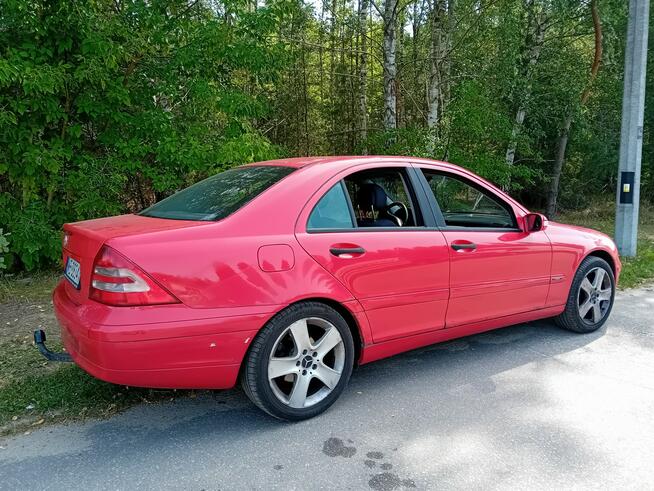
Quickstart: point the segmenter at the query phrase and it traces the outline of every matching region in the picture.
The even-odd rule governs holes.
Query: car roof
[[[335,167],[347,167],[353,163],[364,163],[368,162],[373,163],[393,162],[398,163],[418,163],[435,165],[444,169],[457,169],[466,170],[458,166],[445,162],[423,158],[403,156],[381,155],[372,155],[370,156],[320,156],[298,157],[257,162],[247,164],[247,166],[283,166],[297,168],[301,168],[309,166],[330,164]]]

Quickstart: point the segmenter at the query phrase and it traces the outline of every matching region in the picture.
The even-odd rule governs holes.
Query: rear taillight
[[[117,306],[131,306],[176,303],[180,301],[162,287],[144,271],[131,261],[113,249],[104,245],[94,261],[90,292],[90,298],[105,304]]]

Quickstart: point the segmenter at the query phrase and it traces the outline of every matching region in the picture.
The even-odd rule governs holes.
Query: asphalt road
[[[217,392],[209,396],[170,403],[139,406],[109,420],[44,428],[31,434],[0,440],[0,489],[27,489],[360,489],[654,489],[654,286],[620,293],[608,327],[592,335],[577,335],[560,330],[548,321],[517,326],[426,348],[356,369],[344,396],[322,417],[296,424],[280,423],[255,409],[240,391]]]

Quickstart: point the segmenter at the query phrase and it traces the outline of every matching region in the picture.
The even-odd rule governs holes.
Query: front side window
[[[507,228],[515,228],[515,221],[512,212],[496,198],[460,178],[434,171],[422,169],[424,175],[435,197],[447,226],[458,227]]]
[[[292,172],[295,168],[279,166],[244,166],[225,171],[208,178],[180,191],[142,211],[140,215],[151,217],[184,220],[197,220],[206,221],[219,220],[233,213],[271,186]]]

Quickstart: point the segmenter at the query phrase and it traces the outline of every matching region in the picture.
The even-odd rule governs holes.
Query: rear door
[[[361,303],[369,319],[375,343],[444,328],[448,296],[449,268],[449,253],[443,234],[436,228],[433,213],[423,213],[429,205],[414,168],[386,164],[382,167],[366,165],[345,172],[325,184],[301,212],[296,228],[296,236],[303,248],[319,263],[339,280]],[[373,201],[368,194],[372,187],[376,193]]]
[[[524,232],[518,224],[518,214],[522,212],[505,200],[481,181],[454,171],[444,171],[422,166],[423,184],[430,195],[447,244],[450,258],[450,297],[446,320],[447,328],[544,308],[549,288],[552,252],[550,242],[544,231]]]

